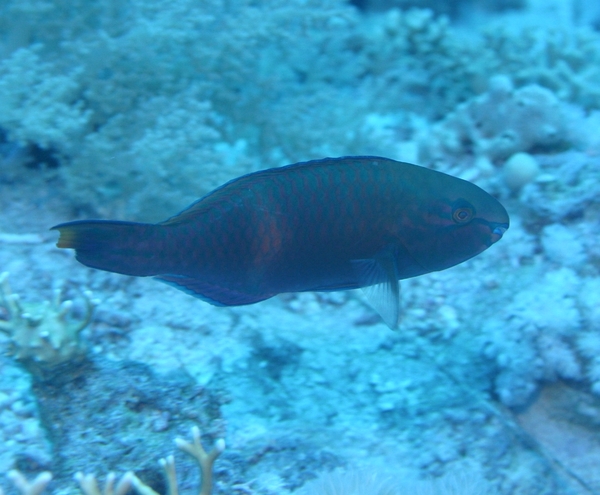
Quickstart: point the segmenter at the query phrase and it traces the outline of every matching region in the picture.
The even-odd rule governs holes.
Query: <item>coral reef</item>
[[[510,407],[522,407],[527,405],[539,388],[539,383],[543,381],[555,381],[559,379],[580,380],[584,377],[572,342],[580,328],[580,314],[577,309],[576,298],[578,293],[579,279],[575,272],[567,268],[561,268],[547,273],[530,286],[526,286],[516,293],[511,303],[506,307],[504,315],[496,321],[490,321],[484,324],[483,333],[493,340],[486,348],[486,356],[496,359],[499,369],[495,381],[495,390],[501,402]]]
[[[8,281],[8,272],[3,272],[0,276],[0,306],[5,312],[4,318],[0,321],[0,330],[9,336],[9,353],[28,366],[38,369],[50,369],[70,361],[76,361],[83,357],[86,351],[80,340],[80,333],[90,322],[96,302],[88,290],[83,293],[85,304],[84,314],[79,318],[74,317],[72,310],[73,302],[69,300],[61,301],[61,289],[56,289],[52,300],[39,303],[22,301],[18,295],[12,293]]]
[[[58,274],[74,286],[90,286],[108,302],[95,312],[88,356],[78,367],[61,367],[82,357],[81,329],[91,310],[89,298],[71,308],[59,296],[45,304],[22,302],[11,293],[4,275],[0,322],[3,342],[29,363],[46,363],[61,370],[42,382],[19,369],[19,361],[0,357],[0,464],[28,475],[51,469],[58,491],[72,485],[71,474],[78,471],[133,470],[158,494],[167,489],[156,463],[171,437],[197,423],[211,438],[222,437],[227,423],[228,449],[217,464],[215,493],[290,495],[317,477],[334,481],[336,490],[356,487],[353,467],[373,461],[373,473],[396,462],[418,477],[443,479],[448,472],[480,472],[493,491],[516,494],[570,495],[572,476],[557,464],[572,445],[584,446],[588,458],[597,460],[600,448],[593,440],[600,415],[600,245],[597,234],[600,209],[600,34],[580,26],[571,7],[580,4],[580,19],[597,16],[595,2],[529,1],[538,10],[562,9],[560,22],[547,23],[502,15],[473,29],[425,10],[375,12],[364,3],[361,11],[342,1],[168,1],[7,0],[0,3],[0,208],[6,231],[0,232],[0,256],[30,301],[43,300],[43,291]],[[165,217],[230,178],[252,170],[314,157],[374,153],[424,164],[475,181],[503,200],[512,217],[507,237],[485,255],[450,271],[403,282],[403,331],[388,333],[355,293],[288,294],[251,308],[213,308],[162,287],[73,268],[70,257],[56,253],[47,226],[82,215],[154,221]],[[597,469],[582,457],[573,472],[598,492]],[[181,491],[197,486],[196,472],[178,472]],[[25,489],[37,491],[48,480],[45,476]],[[565,404],[545,414],[558,395]],[[369,488],[390,488],[367,477]]]
[[[392,153],[365,126],[371,113],[394,114],[412,110],[427,118],[440,118],[453,111],[458,103],[471,99],[471,110],[496,104],[475,99],[493,74],[510,74],[517,98],[494,93],[504,110],[518,109],[512,125],[536,111],[535,122],[545,121],[538,131],[511,128],[505,137],[490,120],[476,117],[472,125],[465,121],[464,110],[458,110],[453,138],[470,140],[493,158],[540,147],[554,149],[570,142],[563,123],[564,107],[556,99],[596,109],[600,82],[598,34],[583,30],[491,29],[475,39],[466,39],[445,20],[428,10],[390,11],[382,15],[363,16],[340,0],[324,2],[270,2],[267,9],[247,0],[233,5],[223,0],[212,0],[199,6],[190,0],[179,0],[159,9],[131,0],[124,6],[108,1],[102,7],[59,1],[51,3],[10,0],[0,6],[0,55],[0,88],[5,97],[0,104],[0,125],[12,141],[40,148],[55,156],[71,201],[78,210],[134,214],[141,220],[156,220],[230,178],[255,169],[327,155]],[[429,157],[441,146],[456,155],[466,147],[448,137],[432,136]],[[469,128],[479,122],[483,131]]]
[[[349,472],[343,472],[339,471],[325,474],[315,481],[306,484],[304,488],[298,491],[298,495],[362,495],[366,493],[370,495],[401,495],[405,494],[420,495],[489,495],[497,493],[489,484],[478,478],[476,474],[449,475],[437,480],[418,481],[411,479],[410,473],[398,471],[387,473],[374,470],[363,469]]]
[[[570,108],[563,103],[549,90],[537,85],[529,85],[515,90],[510,78],[503,76],[495,76],[490,81],[489,88],[487,92],[464,103],[420,137],[420,147],[419,158],[422,162],[432,164],[439,161],[446,161],[454,165],[459,161],[464,161],[465,157],[484,158],[496,164],[519,152],[554,152],[566,149],[577,142],[578,138],[573,133],[574,125],[569,125],[569,120],[576,118]]]
[[[410,480],[410,473],[397,471],[393,473],[385,474],[365,469],[361,471],[344,472],[340,471],[326,473],[318,479],[305,485],[302,489],[294,492],[298,495],[360,495],[366,492],[376,495],[399,495],[403,493],[410,493],[416,495],[425,495],[435,493],[442,495],[467,494],[485,495],[495,493],[486,483],[475,475],[470,477],[465,474],[460,476],[450,475],[435,481],[422,481]],[[130,470],[119,479],[114,472],[109,473],[106,478],[104,489],[100,489],[96,475],[77,472],[75,476],[83,495],[126,495],[132,488],[140,495],[159,495],[154,489],[147,485]],[[217,439],[209,452],[202,447],[199,428],[195,426],[191,429],[192,443],[177,437],[175,441],[178,448],[195,459],[201,472],[199,495],[211,495],[213,484],[213,466],[216,460],[225,449],[224,439]],[[39,474],[30,482],[19,470],[10,470],[7,475],[21,495],[41,495],[52,479],[52,474],[48,471]],[[164,472],[167,489],[165,493],[169,495],[179,495],[174,457],[171,455],[158,461]],[[0,487],[0,495],[5,494]]]
[[[156,452],[162,450],[174,433],[181,434],[195,424],[201,425],[208,435],[219,437],[223,435],[223,426],[219,420],[220,397],[218,393],[198,386],[193,379],[181,371],[173,371],[166,375],[156,373],[146,365],[132,362],[111,362],[99,356],[91,356],[84,364],[51,380],[33,382],[33,392],[37,398],[42,424],[52,441],[53,455],[51,460],[44,468],[53,472],[55,481],[61,485],[66,483],[74,472],[135,471],[156,490],[161,490],[162,482],[160,474],[156,468]],[[191,483],[190,474],[184,471],[179,478],[184,487]],[[89,423],[89,417],[95,417],[92,429]],[[94,443],[95,449],[89,450],[90,442]]]
[[[22,46],[17,49],[12,44],[0,69],[0,86],[10,97],[6,98],[0,123],[13,140],[52,148],[70,168],[64,175],[71,198],[79,207],[97,210],[127,200],[129,209],[145,218],[150,204],[160,219],[161,204],[155,202],[160,195],[167,211],[186,203],[185,194],[194,199],[231,177],[284,160],[305,158],[320,151],[311,151],[304,136],[297,136],[297,118],[314,105],[313,92],[319,100],[332,95],[330,78],[338,85],[355,80],[359,68],[351,63],[350,43],[357,20],[354,11],[340,2],[298,2],[290,9],[287,2],[272,2],[266,14],[251,2],[240,2],[234,6],[221,0],[213,0],[200,6],[189,0],[181,0],[157,9],[132,0],[127,8],[90,9],[82,4],[80,13],[69,20],[63,17],[71,8],[58,3],[24,12],[22,6],[12,1],[2,7],[0,18],[16,11],[22,26],[7,26],[7,31],[35,32],[40,45],[29,45],[27,36],[21,36]],[[347,112],[341,112],[327,128],[331,143],[353,141]],[[148,195],[143,186],[163,187],[170,183],[180,196],[171,204],[168,191]],[[36,105],[43,105],[47,116],[40,120],[27,117]],[[90,36],[90,21],[94,19],[104,28],[98,36]],[[50,31],[48,25],[72,22],[72,29]],[[284,145],[288,157],[272,149]],[[303,125],[306,138],[313,130]],[[44,92],[46,81],[54,90]],[[240,151],[237,157],[230,156],[233,149]],[[129,11],[123,18],[116,11]],[[244,141],[253,144],[246,151]],[[329,58],[340,60],[330,65]]]
[[[206,452],[202,446],[200,436],[200,429],[195,425],[191,430],[192,442],[186,441],[180,438],[176,438],[175,442],[178,448],[195,459],[201,472],[201,479],[199,495],[211,495],[213,486],[213,466],[216,459],[225,449],[225,443],[223,439],[217,439],[210,451]],[[128,472],[118,481],[116,489],[116,493],[126,493],[130,488],[134,488],[140,495],[158,495],[155,491],[141,480],[133,472]],[[178,489],[174,458],[172,455],[159,460],[159,465],[163,468],[168,488],[167,495],[178,495]],[[85,495],[101,495],[95,475],[86,475],[78,472],[75,477]],[[107,478],[105,492],[112,491],[113,484],[116,479],[114,473],[110,473]]]
[[[523,219],[526,224],[533,229],[542,224],[553,223],[586,222],[586,218],[593,218],[600,206],[600,157],[594,152],[578,152],[573,150],[563,153],[541,155],[537,157],[542,172],[535,181],[525,186],[522,191],[519,198],[524,209]],[[598,253],[593,254],[597,249],[593,237],[583,236],[579,240],[588,247],[591,259],[597,259]]]
[[[41,425],[40,417],[36,399],[31,390],[32,382],[31,375],[15,364],[13,360],[4,356],[0,356],[0,443],[2,447],[0,451],[0,465],[5,466],[4,471],[13,468],[38,472],[47,466],[51,458],[51,446],[46,432]]]
[[[178,448],[195,459],[201,472],[201,479],[199,495],[208,495],[212,494],[213,476],[213,466],[216,459],[225,449],[224,439],[217,439],[212,449],[207,452],[202,447],[199,428],[195,426],[191,428],[192,443],[177,437],[175,441]],[[130,471],[123,475],[115,486],[116,476],[113,472],[108,474],[104,489],[100,490],[96,476],[91,474],[76,473],[75,477],[84,495],[125,495],[132,487],[141,495],[157,495],[156,491],[146,484]],[[52,479],[52,475],[48,470],[39,474],[30,482],[19,470],[11,470],[7,474],[21,495],[40,495],[45,489]],[[178,495],[178,489],[174,458],[172,455],[158,461],[164,472],[168,489],[166,493],[170,495]],[[5,494],[0,487],[0,495]]]
[[[586,109],[599,109],[600,91],[598,84],[600,80],[600,47],[598,43],[598,33],[586,27],[577,29],[561,21],[561,28],[548,28],[535,25],[535,18],[530,25],[515,27],[505,24],[495,24],[485,30],[485,45],[489,51],[484,55],[488,60],[490,73],[509,74],[518,87],[530,84],[538,84],[552,91],[559,99],[577,104]]]

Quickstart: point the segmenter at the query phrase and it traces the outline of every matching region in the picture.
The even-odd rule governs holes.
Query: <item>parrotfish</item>
[[[120,221],[84,220],[65,223],[52,227],[61,233],[56,247],[75,249],[77,261],[89,267],[132,276],[151,276],[214,305],[233,306],[257,303],[281,293],[312,291],[335,291],[363,288],[369,300],[388,326],[396,329],[400,315],[400,280],[452,267],[481,253],[501,238],[509,225],[508,213],[497,200],[473,183],[424,167],[374,156],[359,156],[314,160],[251,173],[232,180],[212,191],[175,216],[156,224]]]

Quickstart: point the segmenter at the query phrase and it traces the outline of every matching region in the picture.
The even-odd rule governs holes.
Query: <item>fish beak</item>
[[[499,241],[508,228],[508,224],[498,224],[492,227],[491,241],[492,243],[493,244]]]

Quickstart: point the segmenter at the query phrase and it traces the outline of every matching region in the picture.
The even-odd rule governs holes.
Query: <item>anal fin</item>
[[[164,274],[153,278],[172,286],[188,294],[203,300],[211,304],[218,306],[233,306],[253,304],[270,298],[274,294],[249,294],[226,287],[215,285],[202,280],[187,276],[172,274]]]

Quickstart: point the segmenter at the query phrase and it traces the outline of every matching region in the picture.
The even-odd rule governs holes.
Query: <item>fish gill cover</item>
[[[64,299],[74,300],[73,318],[86,316],[77,298],[87,286],[101,301],[89,326],[76,337],[85,357],[51,374],[64,380],[45,384],[7,356],[0,357],[0,458],[5,466],[32,473],[52,469],[59,491],[70,485],[73,472],[104,464],[106,470],[132,469],[159,490],[161,474],[153,459],[171,453],[171,439],[198,422],[210,439],[226,435],[228,449],[217,461],[215,492],[285,494],[297,491],[311,479],[335,468],[363,473],[362,486],[387,486],[402,479],[466,472],[500,494],[598,492],[596,438],[600,384],[598,199],[600,194],[600,59],[597,4],[572,0],[512,2],[473,1],[452,2],[454,12],[441,11],[449,2],[416,3],[316,1],[159,1],[7,0],[0,3],[0,272],[11,272],[12,300],[0,304],[1,327],[11,328],[15,295],[27,303],[47,300],[64,279]],[[504,240],[485,253],[456,267],[403,282],[403,331],[391,332],[354,292],[305,293],[275,297],[259,305],[216,309],[158,284],[81,269],[66,252],[56,249],[47,227],[68,219],[115,218],[157,223],[231,179],[256,171],[300,161],[350,155],[379,156],[417,164],[473,182],[499,200],[511,214],[511,227]],[[191,381],[168,378],[182,367]],[[30,315],[15,315],[19,322],[38,321]],[[1,345],[12,346],[8,333]]]

